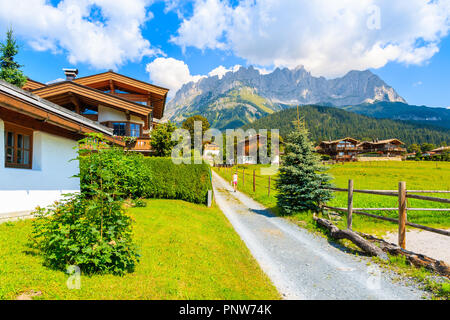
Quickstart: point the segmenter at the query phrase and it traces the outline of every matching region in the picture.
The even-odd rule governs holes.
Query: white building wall
[[[99,105],[98,110],[98,122],[101,123],[107,121],[127,121],[126,113],[115,109]],[[142,124],[144,124],[144,122],[141,118],[134,115],[130,115],[130,121]]]
[[[63,194],[68,193],[79,192],[80,188],[79,178],[70,178],[79,173],[79,169],[78,160],[68,162],[76,157],[76,141],[53,135],[43,132],[35,131],[33,137],[33,169],[27,169],[5,168],[4,131],[4,123],[0,118],[0,216],[18,213],[22,212],[25,213],[32,211],[37,206],[45,207],[62,198]]]

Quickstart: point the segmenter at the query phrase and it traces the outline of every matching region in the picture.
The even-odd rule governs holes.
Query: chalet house
[[[397,139],[386,139],[388,140],[383,140],[365,141],[358,144],[358,146],[361,150],[361,153],[375,153],[383,157],[400,157],[404,155],[407,151],[404,147],[404,143]]]
[[[347,138],[331,141],[322,141],[316,149],[317,152],[321,154],[329,155],[333,160],[338,161],[344,162],[357,161],[357,154],[360,149],[358,146],[358,140],[351,138],[347,137]]]
[[[259,151],[262,146],[267,146],[268,149],[270,148],[267,142],[267,136],[258,134],[248,137],[241,141],[238,141],[237,148],[238,152],[237,163],[240,164],[258,164]],[[272,155],[271,159],[267,159],[273,164],[279,164],[279,155],[275,154],[276,155]],[[239,152],[243,152],[243,154],[239,156]],[[266,150],[268,153],[272,150]]]
[[[449,154],[450,152],[450,146],[442,146],[444,147],[440,147],[430,151],[435,153],[433,154],[440,155],[441,155],[448,152]]]
[[[112,129],[115,136],[124,137],[132,137],[135,138],[130,150],[145,153],[150,152],[150,131],[157,125],[157,121],[163,117],[168,89],[157,86],[110,71],[89,76],[77,78],[78,69],[63,69],[67,80],[47,85],[28,79],[23,89],[29,91],[38,96],[97,123]]]
[[[47,206],[60,199],[64,193],[80,192],[80,179],[71,177],[79,173],[79,166],[77,161],[69,161],[77,156],[75,148],[78,140],[82,139],[85,133],[101,133],[108,141],[124,146],[123,142],[113,137],[113,129],[102,125],[80,114],[83,109],[84,104],[79,105],[80,112],[74,112],[66,108],[41,98],[36,95],[0,80],[0,217],[26,215],[37,206]],[[29,82],[29,88],[35,82]],[[60,95],[61,102],[65,95]],[[43,88],[48,86],[36,84]],[[78,99],[74,93],[73,99]]]

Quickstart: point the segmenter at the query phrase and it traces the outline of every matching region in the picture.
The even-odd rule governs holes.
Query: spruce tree
[[[0,79],[10,83],[19,87],[23,87],[27,80],[26,76],[23,73],[20,69],[22,66],[15,61],[14,58],[18,53],[18,46],[16,41],[13,35],[13,30],[9,29],[6,34],[7,35],[5,43],[0,43]]]
[[[290,214],[306,210],[319,211],[319,205],[331,199],[332,195],[331,191],[327,189],[330,185],[330,181],[331,177],[325,173],[326,168],[320,163],[319,156],[313,152],[313,146],[308,137],[309,133],[305,126],[299,124],[298,129],[289,134],[286,140],[285,147],[285,155],[281,164],[279,172],[279,178],[276,185],[278,191],[277,200],[277,204],[286,214]]]

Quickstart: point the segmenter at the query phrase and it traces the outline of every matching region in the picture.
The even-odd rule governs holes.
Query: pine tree
[[[277,204],[285,213],[290,214],[301,211],[308,210],[319,211],[319,205],[331,199],[332,195],[331,191],[325,188],[330,187],[330,176],[323,172],[327,169],[320,163],[319,156],[314,153],[312,144],[308,137],[309,133],[305,126],[299,124],[298,129],[289,134],[286,140],[285,147],[285,155],[279,171],[279,178],[276,185],[278,191],[277,200]]]
[[[13,35],[13,30],[9,29],[6,34],[7,35],[5,43],[0,43],[0,79],[15,85],[19,87],[23,87],[27,80],[26,76],[23,73],[19,68],[23,67],[14,60],[14,56],[18,54],[18,46],[16,41]]]

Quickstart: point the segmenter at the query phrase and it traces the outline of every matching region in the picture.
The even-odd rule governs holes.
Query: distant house
[[[357,161],[357,156],[359,149],[358,144],[358,140],[348,137],[347,138],[330,141],[323,141],[316,147],[316,151],[320,154],[329,155],[333,160],[343,162]]]
[[[135,141],[130,150],[146,154],[150,152],[150,131],[158,125],[159,121],[163,116],[168,90],[164,88],[110,71],[98,74],[77,78],[78,69],[63,69],[67,78],[63,81],[52,83],[47,85],[30,79],[24,85],[23,89],[31,92],[68,110],[112,129],[115,136],[124,137],[133,137]]]
[[[358,149],[359,147],[361,153],[373,153],[381,157],[401,157],[408,151],[403,147],[404,143],[397,139],[388,139],[384,140],[365,141],[358,144]]]
[[[203,156],[208,159],[212,159],[216,156],[220,154],[220,146],[215,143],[209,142],[211,143],[206,143],[204,146]]]
[[[440,155],[445,153],[450,152],[450,146],[446,146],[444,147],[440,147],[430,151],[437,155]]]
[[[258,156],[259,150],[262,146],[267,145],[267,137],[264,135],[256,134],[256,135],[248,137],[241,141],[237,143],[238,157],[238,164],[258,164]],[[272,162],[276,161],[277,162],[279,161],[279,157],[275,156]],[[244,150],[242,156],[238,153],[243,151],[240,150]]]
[[[0,218],[13,215],[17,216],[27,214],[37,206],[46,206],[61,198],[64,193],[80,192],[80,183],[78,178],[70,178],[79,173],[78,161],[69,161],[77,157],[75,148],[78,140],[82,139],[85,133],[100,133],[111,142],[122,146],[125,144],[113,136],[113,129],[102,125],[85,117],[5,82],[0,80]]]

